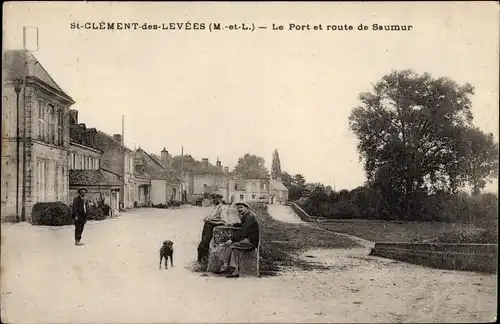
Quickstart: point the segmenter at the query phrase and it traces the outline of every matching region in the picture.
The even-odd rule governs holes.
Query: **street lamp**
[[[14,89],[16,93],[16,105],[17,113],[16,124],[17,122],[16,129],[16,147],[17,151],[16,160],[17,164],[16,171],[16,220],[18,223],[20,219],[19,214],[19,175],[20,153],[20,109],[19,100],[20,92],[22,87],[23,81],[19,80],[14,80]]]

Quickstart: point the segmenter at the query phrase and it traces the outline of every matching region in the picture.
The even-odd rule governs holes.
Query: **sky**
[[[248,152],[263,157],[270,169],[273,149],[278,149],[283,170],[293,174],[302,173],[308,182],[320,182],[338,189],[352,189],[363,184],[365,177],[356,147],[358,141],[348,127],[348,115],[358,103],[358,93],[370,90],[374,83],[392,70],[411,69],[419,73],[428,72],[435,77],[449,77],[462,84],[468,82],[476,87],[473,103],[474,123],[484,131],[493,133],[498,141],[498,77],[499,26],[498,5],[492,2],[374,3],[231,3],[223,2],[201,3],[130,3],[4,2],[4,48],[22,48],[22,25],[37,27],[39,35],[38,50],[31,28],[28,33],[28,47],[61,88],[77,102],[71,107],[79,110],[79,122],[111,134],[122,132],[122,114],[125,119],[125,143],[129,148],[140,147],[151,153],[159,154],[164,147],[173,155],[181,154],[181,150],[199,160],[206,157],[213,163],[219,158],[224,166],[234,167],[239,157]],[[155,24],[219,22],[223,25],[242,23],[268,26],[254,31],[164,30],[100,30],[70,29],[71,22],[130,22]],[[413,25],[410,32],[356,31],[360,23],[370,26],[375,23]],[[289,23],[322,25],[323,30],[288,30]],[[354,31],[326,30],[326,25],[353,25]],[[497,192],[497,181],[486,188]],[[284,26],[284,30],[272,30],[272,24]]]

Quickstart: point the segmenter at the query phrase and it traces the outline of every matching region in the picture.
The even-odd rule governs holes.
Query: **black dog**
[[[171,266],[174,267],[173,262],[173,242],[169,240],[165,241],[164,241],[162,246],[160,249],[160,258],[159,269],[161,269],[162,261],[163,258],[165,258],[165,269],[168,269],[168,263],[167,263],[169,256],[170,258]]]

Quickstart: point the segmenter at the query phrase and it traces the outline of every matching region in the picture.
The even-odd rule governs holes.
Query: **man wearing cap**
[[[201,241],[198,246],[198,263],[202,264],[208,258],[210,242],[213,236],[213,229],[217,226],[224,225],[225,223],[221,216],[223,206],[221,202],[222,196],[214,194],[212,197],[212,202],[215,206],[210,215],[206,216],[204,220],[204,224],[202,233],[202,237]]]
[[[87,220],[87,212],[88,208],[86,199],[85,198],[85,194],[87,193],[87,189],[81,187],[78,191],[78,196],[74,198],[72,208],[72,217],[74,221],[75,227],[75,245],[79,246],[84,244],[80,242],[82,233],[84,228],[84,226]]]
[[[238,267],[240,258],[242,253],[258,248],[259,240],[259,225],[255,214],[250,210],[250,206],[245,201],[240,201],[235,203],[241,223],[241,228],[233,235],[232,239],[227,242],[224,250],[222,259],[224,263],[219,272],[233,271],[227,278],[235,278],[239,277],[239,271]]]

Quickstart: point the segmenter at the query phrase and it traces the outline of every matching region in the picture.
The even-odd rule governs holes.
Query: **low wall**
[[[322,222],[323,220],[319,218],[310,216],[299,206],[295,203],[290,203],[286,205],[288,205],[291,206],[294,211],[299,217],[302,220],[306,222]]]
[[[431,243],[376,243],[370,254],[371,255],[389,258],[401,261],[440,269],[444,269],[466,271],[474,271],[490,273],[496,273],[497,269],[498,248],[498,244],[453,244]]]

